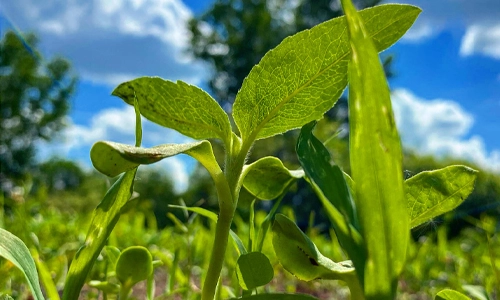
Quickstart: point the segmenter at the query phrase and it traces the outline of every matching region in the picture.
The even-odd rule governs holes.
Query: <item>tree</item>
[[[206,61],[211,65],[213,72],[209,85],[216,98],[226,110],[229,110],[244,79],[248,74],[253,66],[258,63],[266,52],[280,43],[284,38],[297,32],[311,27],[329,19],[342,15],[340,5],[334,0],[317,0],[313,1],[301,0],[297,1],[277,0],[218,0],[211,9],[202,15],[191,20],[188,26],[192,33],[190,50],[195,57]],[[357,2],[359,8],[364,8],[377,4],[381,0],[361,0]]]
[[[37,38],[32,34],[20,35],[9,30],[0,42],[0,162],[1,166],[0,179],[2,190],[8,190],[12,183],[23,179],[34,166],[35,146],[36,141],[43,140],[50,141],[64,126],[65,117],[69,109],[69,100],[75,88],[76,78],[70,74],[71,70],[69,62],[61,58],[55,58],[49,61],[44,60],[36,48]]]

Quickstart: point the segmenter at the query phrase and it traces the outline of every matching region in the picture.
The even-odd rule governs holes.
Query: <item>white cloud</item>
[[[105,109],[93,116],[89,126],[76,125],[70,122],[68,127],[62,133],[58,140],[50,143],[40,142],[38,149],[39,149],[38,158],[42,160],[52,156],[67,157],[75,159],[85,168],[90,168],[91,165],[89,155],[92,144],[99,140],[108,140],[133,145],[135,142],[135,113],[132,106],[125,106],[121,108],[115,108]],[[182,192],[187,188],[188,178],[188,174],[194,165],[194,160],[181,156],[176,156],[165,159],[154,165],[154,168],[160,168],[167,171],[172,178],[175,184],[176,192]],[[143,146],[148,147],[160,144],[171,143],[187,143],[193,140],[177,132],[157,125],[147,120],[143,119]],[[85,161],[81,157],[88,157]]]
[[[464,56],[469,56],[477,53],[481,53],[495,58],[500,60],[500,23],[494,26],[490,26],[474,25],[469,27],[466,32],[463,38],[460,50],[460,54]]]
[[[393,107],[397,124],[401,135],[403,146],[417,151],[423,154],[430,154],[442,157],[451,157],[469,160],[484,168],[500,174],[500,149],[487,153],[482,137],[477,136],[467,137],[474,122],[473,117],[454,101],[441,99],[427,100],[419,98],[406,89],[397,89],[392,93]]]
[[[436,35],[445,30],[455,32],[464,30],[465,34],[462,38],[461,54],[468,55],[481,53],[500,60],[500,1],[496,0],[441,0],[437,1],[418,0],[395,1],[419,6],[423,10],[414,25],[403,38],[403,41],[412,42],[419,42]],[[395,2],[393,0],[384,2]]]
[[[192,16],[192,12],[179,0],[64,0],[18,0],[3,2],[1,12],[16,26],[25,31],[34,31],[40,36],[42,52],[50,55],[59,54],[70,59],[83,80],[112,85],[141,76],[158,76],[173,80],[181,79],[198,85],[208,73],[203,63],[195,62],[186,54],[185,50],[189,42],[189,32],[186,27],[187,20]]]

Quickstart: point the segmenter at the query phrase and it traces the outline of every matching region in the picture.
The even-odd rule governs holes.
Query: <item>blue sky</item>
[[[62,56],[71,60],[80,80],[76,94],[72,101],[72,109],[67,128],[58,139],[49,144],[41,143],[39,157],[43,159],[55,154],[77,160],[84,166],[90,166],[89,151],[93,142],[103,139],[133,144],[134,112],[119,99],[110,95],[113,87],[123,81],[146,75],[157,76],[172,80],[180,79],[205,88],[210,71],[203,63],[193,61],[184,51],[188,41],[188,33],[185,28],[186,21],[192,16],[201,13],[211,5],[214,1],[180,0],[15,0],[0,3],[1,33],[13,25],[23,31],[33,31],[41,38],[40,48],[45,57]],[[420,0],[396,1],[421,6],[424,11],[408,34],[387,52],[395,55],[394,70],[397,75],[391,82],[395,115],[405,147],[427,154],[465,158],[500,175],[500,0],[442,0],[438,1]],[[164,143],[182,143],[190,140],[176,132],[145,122],[144,144],[148,146]],[[161,166],[170,170],[179,190],[186,188],[188,175],[195,162],[185,157],[168,158]]]

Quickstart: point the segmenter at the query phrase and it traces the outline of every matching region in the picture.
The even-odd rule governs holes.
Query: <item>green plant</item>
[[[198,208],[184,208],[203,215],[215,221],[215,235],[208,269],[203,275],[202,299],[219,299],[223,283],[220,277],[229,237],[233,239],[240,256],[235,266],[244,299],[312,299],[306,295],[264,294],[252,295],[252,291],[272,280],[272,269],[269,260],[261,253],[263,242],[273,219],[273,242],[277,258],[286,269],[302,280],[324,279],[343,280],[349,285],[352,299],[393,299],[396,295],[397,281],[404,267],[411,228],[455,207],[463,201],[473,189],[476,171],[464,166],[454,166],[431,172],[424,172],[404,181],[402,169],[402,151],[392,112],[389,91],[377,53],[396,42],[412,24],[420,12],[418,8],[406,5],[385,5],[357,12],[349,0],[341,0],[346,16],[330,20],[286,39],[272,51],[268,52],[249,74],[236,97],[233,109],[233,116],[239,135],[233,132],[228,116],[212,97],[197,87],[179,81],[175,83],[154,77],[142,77],[119,85],[112,93],[136,109],[136,146],[106,141],[97,142],[91,149],[91,159],[96,169],[111,177],[122,174],[95,210],[85,242],[73,259],[67,278],[62,299],[77,299],[88,274],[111,233],[132,193],[133,183],[137,168],[142,164],[151,164],[170,156],[186,154],[196,159],[207,169],[215,184],[219,202],[218,214]],[[252,203],[250,219],[248,249],[231,228],[242,187],[259,199],[266,200],[282,197],[295,180],[305,178],[318,195],[332,222],[338,241],[351,260],[337,263],[321,254],[317,246],[284,215],[275,215],[280,199],[260,225],[256,235]],[[333,106],[349,82],[350,146],[352,178],[331,162],[330,153],[312,133],[317,119]],[[246,158],[255,141],[302,127],[296,148],[302,170],[288,170],[278,158],[265,157],[246,165]],[[200,141],[184,144],[167,144],[149,148],[140,147],[142,138],[141,115],[160,125],[171,128]],[[216,162],[209,139],[221,140],[225,150],[224,169]],[[126,287],[122,297],[126,299],[132,281],[121,277],[122,287]],[[171,215],[172,221],[186,233],[187,228]]]

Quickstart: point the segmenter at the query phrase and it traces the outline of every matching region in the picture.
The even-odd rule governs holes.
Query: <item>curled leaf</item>
[[[243,172],[246,173],[243,183],[244,187],[252,194],[256,197],[263,200],[271,200],[276,198],[282,194],[290,182],[304,176],[304,172],[301,170],[288,170],[279,159],[275,157],[264,157],[245,167]]]

